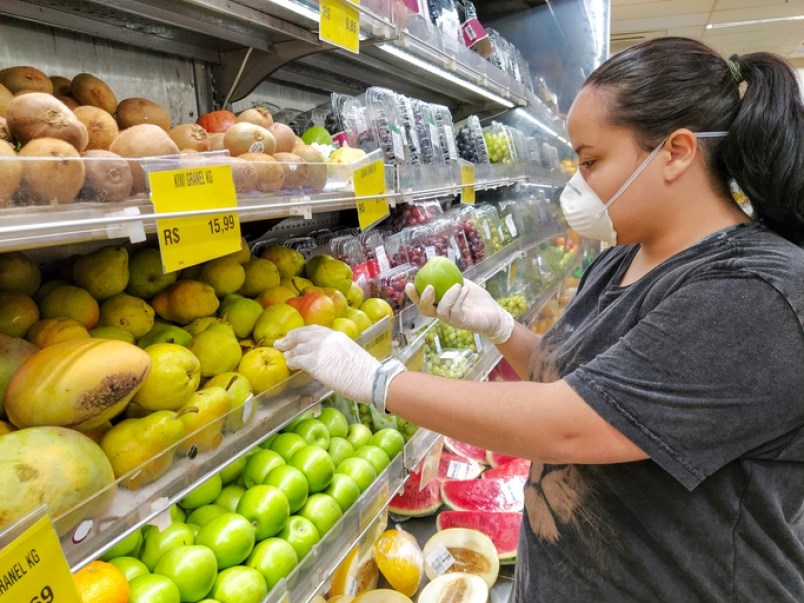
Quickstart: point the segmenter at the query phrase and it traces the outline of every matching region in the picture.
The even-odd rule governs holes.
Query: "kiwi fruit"
[[[0,117],[6,117],[6,110],[7,106],[15,96],[4,86],[0,84]]]
[[[86,175],[84,185],[79,194],[80,198],[90,201],[111,202],[117,202],[125,200],[131,193],[133,181],[131,170],[127,161],[116,154],[106,150],[95,149],[83,153]]]
[[[21,200],[26,203],[45,204],[63,204],[70,203],[76,198],[84,183],[85,175],[85,167],[76,148],[64,140],[53,138],[36,138],[27,143],[19,152],[20,158],[40,158],[23,162],[23,187]]]
[[[274,122],[271,114],[266,107],[253,107],[241,112],[237,117],[237,122],[248,122],[262,127],[267,128]]]
[[[257,186],[258,190],[264,193],[272,193],[278,191],[283,187],[284,181],[284,171],[282,166],[273,156],[263,153],[245,153],[239,157],[249,162],[255,169],[257,173]]]
[[[109,150],[124,158],[134,159],[144,157],[178,154],[179,149],[163,128],[153,124],[140,124],[128,128],[122,131],[111,144]],[[132,193],[138,193],[146,190],[146,176],[139,161],[128,161],[132,174],[133,182]]]
[[[225,150],[226,148],[223,142],[225,134],[223,133],[208,133],[207,137],[209,149],[207,150],[212,151]]]
[[[97,107],[106,111],[111,115],[115,114],[118,105],[116,97],[110,87],[103,81],[95,76],[88,73],[80,73],[73,78],[71,84],[71,95],[82,105],[87,105]]]
[[[235,187],[237,193],[249,193],[258,189],[258,173],[253,163],[238,157],[229,158],[232,171],[232,175]]]
[[[24,145],[31,140],[37,138],[55,138],[63,140],[71,144],[80,152],[86,149],[88,142],[88,134],[86,128],[76,117],[70,109],[52,95],[38,92],[33,92],[14,97],[7,107],[6,118],[10,129],[16,140]]]
[[[96,149],[107,150],[119,133],[117,124],[113,117],[106,111],[98,107],[86,105],[83,105],[76,108],[73,112],[76,117],[85,127],[88,133],[88,139],[87,150],[94,150]]]
[[[225,148],[228,149],[232,156],[239,156],[245,153],[258,153],[273,154],[276,146],[276,142],[273,136],[266,128],[247,122],[237,122],[226,131],[223,141]]]
[[[144,124],[150,124],[158,126],[166,132],[170,131],[171,125],[171,119],[169,113],[162,106],[147,99],[141,98],[129,98],[121,101],[117,107],[116,118],[118,125],[121,130],[134,126]]]
[[[23,91],[44,92],[42,93],[53,94],[53,85],[47,75],[34,67],[26,66],[16,66],[0,70],[0,83],[13,94]]]
[[[273,135],[276,140],[276,145],[275,152],[281,152],[288,153],[292,152],[296,142],[296,135],[290,127],[284,124],[275,121],[268,129]]]
[[[302,187],[307,181],[309,172],[309,167],[304,159],[298,155],[291,153],[275,153],[273,158],[282,163],[284,174],[284,182],[283,187],[287,189],[297,189]]]
[[[63,94],[57,94],[53,96],[60,101],[71,110],[75,110],[77,107],[81,106],[71,95]]]
[[[201,125],[185,123],[187,124],[181,124],[169,130],[168,135],[180,150],[202,152],[209,150],[208,136],[206,131]]]
[[[10,144],[14,144],[14,139],[13,135],[8,127],[6,119],[4,117],[0,117],[0,140],[10,143]]]
[[[328,175],[328,169],[323,155],[314,148],[309,146],[305,146],[298,151],[298,155],[307,162],[308,168],[308,176],[307,181],[304,186],[308,189],[314,192],[321,192],[326,186]]]
[[[49,78],[52,84],[53,88],[53,95],[71,95],[71,80],[62,76],[50,76]]]
[[[4,141],[0,141],[0,207],[4,207],[10,205],[12,199],[20,184],[22,177],[22,162],[17,159],[17,155],[12,145]]]

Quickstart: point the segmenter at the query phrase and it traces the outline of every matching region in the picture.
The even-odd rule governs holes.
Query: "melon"
[[[506,477],[442,482],[441,487],[441,496],[447,506],[454,510],[500,512],[521,511],[524,507],[524,494],[523,490],[526,478],[515,476]]]
[[[454,453],[479,462],[482,463],[486,463],[487,457],[487,450],[447,437],[444,442],[445,446]]]
[[[447,573],[437,578],[426,585],[417,599],[417,603],[486,603],[489,599],[489,588],[483,579],[479,576],[467,573]]]
[[[519,531],[523,516],[521,512],[499,512],[453,511],[441,511],[437,517],[436,526],[439,531],[454,528],[463,528],[475,530],[483,533],[490,538],[495,546],[500,563],[512,563],[516,560]]]
[[[530,471],[531,461],[518,458],[485,471],[482,476],[484,478],[490,478],[510,476],[528,477]]]
[[[519,458],[491,451],[486,452],[486,463],[492,467],[496,467],[503,464],[510,462]]]
[[[438,480],[460,480],[473,479],[480,476],[484,468],[479,462],[462,456],[445,451],[441,454],[438,473]]]
[[[499,572],[499,561],[496,548],[490,538],[482,532],[476,530],[460,528],[450,528],[438,532],[427,541],[423,551],[425,572],[428,578],[432,580],[442,573],[466,572],[480,576],[490,589],[495,583]],[[451,557],[449,565],[444,563],[445,548]]]
[[[405,483],[403,491],[392,498],[388,508],[390,513],[398,518],[421,517],[433,515],[441,506],[442,502],[438,480],[433,480],[422,489],[421,484],[421,473],[412,472],[409,479]]]

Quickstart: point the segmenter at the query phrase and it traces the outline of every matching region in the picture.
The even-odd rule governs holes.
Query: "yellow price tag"
[[[387,192],[384,164],[381,158],[356,170],[353,175],[355,196],[358,197],[357,206],[359,226],[361,230],[365,230],[391,214],[387,199],[383,197],[372,199],[360,199],[360,197],[366,197],[382,195]]]
[[[36,520],[7,546],[0,551],[0,603],[81,603],[81,599],[76,588],[74,580],[49,517],[45,514]]]
[[[387,358],[391,355],[392,345],[392,327],[389,325],[386,329],[366,343],[365,348],[372,356],[379,360],[383,360]]]
[[[461,175],[461,183],[462,187],[461,196],[461,204],[475,205],[475,189],[474,185],[475,181],[475,166],[471,163],[461,163],[460,169]]]
[[[164,272],[170,272],[185,268],[238,251],[241,244],[240,222],[236,211],[224,211],[220,213],[180,218],[157,219],[157,228]],[[153,172],[149,174],[152,201],[157,214],[183,211],[237,208],[237,199],[230,166],[208,166],[203,167]]]
[[[358,8],[343,0],[320,0],[319,39],[332,45],[357,54],[359,53],[359,41],[360,25]],[[352,4],[360,5],[359,0],[352,0]]]

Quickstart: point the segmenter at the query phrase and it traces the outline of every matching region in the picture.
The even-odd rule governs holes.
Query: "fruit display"
[[[443,213],[440,203],[436,200],[423,200],[412,203],[399,205],[392,211],[390,216],[387,220],[387,225],[390,232],[395,233],[401,232],[405,227],[413,227],[429,223],[432,220],[437,216]]]
[[[447,106],[430,104],[439,140],[439,145],[443,158],[443,162],[448,164],[456,162],[459,159],[458,150],[455,143],[455,137],[452,114]]]
[[[477,164],[486,164],[490,162],[489,155],[483,131],[478,118],[474,115],[470,115],[458,129],[455,135],[455,139],[458,153],[461,159]]]

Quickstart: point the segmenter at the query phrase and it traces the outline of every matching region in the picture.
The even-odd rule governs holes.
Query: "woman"
[[[592,73],[574,102],[566,124],[581,166],[560,198],[568,221],[580,234],[614,243],[586,272],[573,302],[542,340],[514,321],[477,285],[454,286],[434,308],[432,290],[407,291],[423,311],[457,327],[470,329],[491,339],[526,383],[456,382],[377,363],[345,337],[322,328],[303,328],[278,343],[292,368],[305,370],[344,395],[385,408],[409,421],[483,447],[533,460],[519,545],[513,600],[519,603],[609,601],[704,601],[801,602],[804,598],[804,253],[795,243],[804,241],[804,111],[794,72],[782,60],[763,52],[726,60],[695,40],[671,38],[648,41],[615,56]],[[731,198],[728,182],[733,179],[752,201],[753,220]]]

